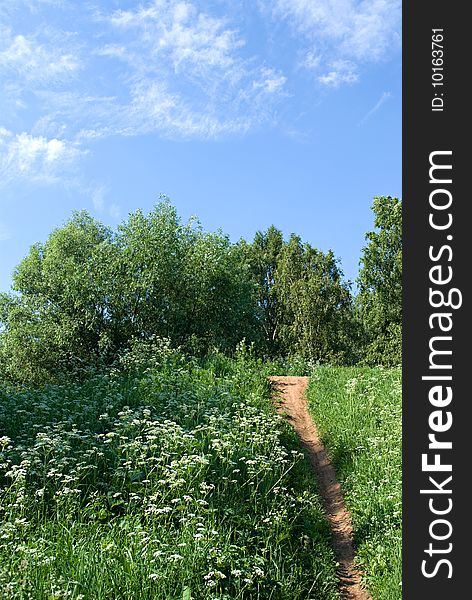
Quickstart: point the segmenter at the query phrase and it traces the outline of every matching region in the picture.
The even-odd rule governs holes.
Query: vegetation
[[[84,212],[77,213],[62,227],[53,231],[44,244],[35,244],[13,275],[13,294],[0,294],[0,371],[12,381],[40,383],[60,379],[61,374],[85,365],[113,362],[116,353],[129,348],[132,340],[161,336],[171,340],[172,345],[202,356],[214,347],[230,353],[242,339],[254,343],[260,355],[275,357],[298,357],[312,361],[336,364],[352,364],[363,358],[368,364],[396,364],[400,361],[401,303],[401,203],[391,197],[375,199],[376,227],[380,230],[368,234],[359,280],[360,290],[357,304],[332,252],[323,253],[293,234],[287,242],[275,227],[257,233],[253,242],[232,244],[224,233],[206,233],[195,219],[183,225],[174,208],[165,199],[146,217],[139,209],[113,232]]]
[[[319,367],[312,376],[308,392],[309,406],[334,465],[343,490],[346,503],[353,515],[354,538],[359,562],[365,573],[370,592],[375,600],[398,600],[401,596],[401,433],[401,369],[336,367],[338,368]]]
[[[185,600],[329,600],[337,598],[334,560],[328,530],[313,478],[292,428],[277,415],[269,399],[268,373],[311,375],[310,404],[340,476],[353,517],[359,558],[375,600],[397,600],[400,596],[400,370],[358,365],[397,365],[401,359],[401,202],[391,197],[374,199],[375,231],[368,233],[355,297],[332,251],[324,253],[292,234],[287,241],[275,226],[233,245],[225,234],[205,232],[196,219],[184,224],[165,197],[147,216],[137,210],[114,231],[80,211],[42,243],[35,244],[14,273],[12,291],[0,297],[0,598],[46,600],[69,598],[76,600],[140,599]]]
[[[393,366],[401,364],[402,293],[402,207],[400,199],[389,197],[378,197],[374,199],[373,208],[375,215],[374,223],[377,230],[367,234],[368,245],[364,248],[359,277],[359,303],[361,319],[364,326],[364,361],[369,365],[381,364],[387,366]]]
[[[329,533],[311,477],[290,426],[275,414],[267,400],[269,388],[260,364],[244,356],[243,349],[233,361],[218,353],[206,358],[203,367],[162,343],[139,344],[121,360],[120,367],[106,373],[90,372],[83,381],[49,385],[43,388],[1,389],[0,428],[3,432],[0,473],[0,597],[10,600],[29,597],[37,599],[60,598],[106,600],[112,598],[177,600],[226,598],[327,599],[336,598],[333,555],[329,543]]]
[[[267,352],[272,356],[295,356],[322,362],[342,362],[350,360],[348,334],[352,308],[350,285],[342,280],[342,272],[334,255],[331,251],[326,254],[301,241],[300,237],[292,234],[288,242],[284,242],[282,233],[274,227],[270,227],[265,234],[258,231],[252,244],[245,247],[251,269],[257,284],[258,304],[263,310],[263,326]]]
[[[169,202],[162,202],[146,217],[139,210],[113,232],[83,212],[75,214],[65,226],[54,231],[44,244],[35,244],[13,275],[14,296],[4,296],[0,304],[5,330],[2,336],[1,353],[5,372],[14,380],[43,382],[72,367],[91,363],[99,359],[111,363],[116,353],[128,347],[133,338],[148,339],[154,335],[170,338],[175,346],[194,343],[200,351],[216,346],[224,350],[234,349],[239,340],[250,337],[256,315],[253,310],[253,285],[238,249],[222,234],[205,233],[195,221],[183,226]]]

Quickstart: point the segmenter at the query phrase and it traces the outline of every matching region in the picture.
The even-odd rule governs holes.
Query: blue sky
[[[365,232],[372,228],[371,202],[375,195],[401,196],[401,3],[395,0],[161,0],[137,1],[1,0],[0,11],[0,291],[9,289],[13,270],[35,241],[42,241],[76,209],[84,208],[100,220],[114,226],[136,209],[150,210],[161,192],[168,195],[184,220],[196,214],[207,230],[223,229],[235,241],[274,224],[287,233],[295,232],[321,250],[333,249],[348,279],[355,280]]]

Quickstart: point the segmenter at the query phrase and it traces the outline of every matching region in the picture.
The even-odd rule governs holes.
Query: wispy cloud
[[[155,130],[170,136],[214,138],[227,134],[243,133],[252,128],[271,120],[277,101],[285,95],[286,76],[253,57],[243,58],[240,51],[245,45],[245,41],[237,30],[225,18],[212,16],[198,9],[196,3],[174,0],[157,0],[134,10],[121,10],[100,17],[111,26],[116,41],[97,50],[104,56],[113,57],[127,64],[131,104],[120,109],[125,133]]]
[[[0,74],[31,82],[51,82],[70,76],[80,69],[81,64],[76,55],[62,51],[61,47],[56,47],[50,43],[46,46],[40,43],[33,37],[26,36],[21,34],[13,35],[9,29],[1,27],[0,58]]]
[[[198,71],[208,67],[233,68],[235,63],[233,51],[245,44],[234,29],[229,28],[226,19],[214,17],[199,11],[193,3],[176,0],[156,0],[145,7],[140,7],[134,11],[116,11],[110,17],[110,21],[114,27],[125,29],[137,28],[140,32],[140,37],[148,46],[155,57],[167,55],[176,71],[183,65],[192,65],[192,70]]]
[[[103,211],[105,204],[105,197],[107,190],[106,186],[100,185],[91,190],[90,195],[91,196],[93,205],[95,210],[99,212]]]
[[[273,1],[261,0],[262,5],[273,17],[286,20],[297,35],[303,36],[306,48],[302,62],[304,67],[315,72],[320,83],[330,86],[337,86],[343,83],[355,83],[358,79],[358,67],[363,64],[380,60],[400,47],[401,39],[401,0],[277,0]]]
[[[381,96],[379,100],[377,102],[364,116],[361,120],[358,125],[361,126],[369,119],[371,118],[373,114],[377,112],[380,108],[388,99],[392,97],[392,96],[391,92],[386,92],[384,91]]]
[[[287,96],[285,74],[245,50],[246,42],[236,25],[224,17],[212,15],[199,7],[198,1],[154,0],[127,10],[91,11],[88,5],[80,19],[87,21],[88,35],[82,39],[80,49],[71,42],[81,36],[76,32],[57,31],[51,26],[34,34],[12,33],[11,29],[4,27],[0,49],[0,75],[7,93],[2,102],[12,116],[26,109],[34,96],[35,110],[40,112],[29,133],[35,137],[68,140],[71,146],[88,145],[95,140],[112,135],[131,136],[150,133],[173,139],[215,139],[230,135],[241,135],[276,121],[278,103]],[[81,78],[73,79],[81,71]]]
[[[267,59],[277,59],[270,52],[264,53],[263,40],[251,46],[250,32],[244,28],[244,20],[235,8],[223,16],[221,9],[227,0],[208,2],[201,0],[149,0],[119,3],[77,3],[67,0],[4,0],[0,9],[0,111],[5,129],[0,135],[0,174],[4,182],[19,178],[41,181],[56,181],[62,176],[69,178],[75,163],[94,142],[107,137],[152,134],[167,138],[215,140],[231,136],[240,136],[280,122],[280,105],[292,96],[295,87],[281,68]],[[269,26],[274,24],[273,19],[287,23],[293,35],[291,46],[294,62],[298,60],[319,86],[333,89],[358,82],[365,63],[382,59],[398,41],[400,0],[259,0],[255,3],[247,1],[253,11],[263,10]],[[19,19],[20,11],[27,12],[31,19]],[[286,71],[291,57],[280,61]],[[110,6],[125,5],[127,9],[112,10]],[[274,41],[281,30],[273,26]],[[100,205],[99,192],[93,201]]]
[[[104,185],[98,184],[94,186],[78,186],[81,193],[86,197],[91,198],[94,210],[100,214],[107,214],[114,219],[118,219],[121,214],[121,207],[115,202],[108,202],[106,197],[109,192],[109,188]]]
[[[50,114],[51,108],[49,104],[43,102],[43,95],[54,96],[63,90],[75,86],[79,80],[78,75],[85,65],[75,44],[70,41],[74,36],[54,29],[46,25],[33,32],[14,32],[11,27],[0,22],[0,82],[1,90],[0,99],[0,113],[4,124],[19,132],[27,132],[34,137],[40,136],[63,139],[64,135],[62,123],[51,135],[36,125]]]
[[[356,65],[350,61],[342,60],[335,60],[328,65],[328,70],[321,75],[318,76],[318,81],[326,86],[336,88],[343,84],[352,84],[357,82],[359,78]]]
[[[74,161],[81,151],[72,144],[56,138],[50,139],[40,136],[35,137],[27,133],[14,134],[2,126],[0,132],[0,183],[5,184],[18,177],[38,182],[51,182],[57,180],[68,168]]]

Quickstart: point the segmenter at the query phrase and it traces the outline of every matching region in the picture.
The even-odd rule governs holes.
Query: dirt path
[[[281,394],[279,412],[286,415],[297,433],[308,456],[318,482],[319,489],[331,528],[334,551],[338,562],[339,590],[342,598],[349,600],[372,600],[370,594],[362,587],[360,574],[354,563],[354,551],[352,541],[352,529],[351,516],[344,503],[339,482],[337,481],[334,468],[327,456],[325,449],[320,439],[315,425],[308,411],[304,392],[309,380],[309,377],[288,377],[274,376],[270,378],[276,391]]]

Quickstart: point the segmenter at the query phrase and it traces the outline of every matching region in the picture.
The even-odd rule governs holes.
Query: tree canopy
[[[239,247],[232,244],[223,233],[205,233],[196,220],[183,225],[169,201],[163,201],[147,216],[138,210],[114,233],[84,212],[76,213],[64,226],[52,232],[45,244],[35,244],[13,275],[13,293],[0,298],[0,315],[3,325],[0,346],[0,358],[4,371],[14,379],[39,381],[48,379],[51,373],[78,364],[86,364],[98,358],[108,361],[118,352],[128,347],[132,339],[149,339],[154,336],[170,338],[175,345],[189,345],[200,351],[216,346],[224,350],[233,349],[243,337],[249,338],[255,327],[254,286]]]
[[[193,354],[203,354],[214,348],[231,353],[242,340],[253,344],[259,354],[271,357],[300,357],[316,362],[353,363],[363,356],[368,363],[395,364],[401,355],[401,206],[399,199],[389,197],[374,199],[375,231],[367,233],[359,278],[359,294],[355,300],[333,252],[321,252],[293,233],[286,241],[281,231],[274,226],[256,233],[252,243],[242,240],[234,245],[223,232],[206,232],[195,218],[184,224],[168,200],[163,198],[148,215],[138,209],[113,231],[83,211],[75,213],[62,227],[54,230],[43,244],[36,243],[14,272],[11,294],[0,294],[0,369],[3,375],[15,381],[47,381],[65,371],[100,361],[108,364],[137,340],[164,338]]]
[[[262,311],[262,320],[266,346],[271,355],[298,356],[320,362],[344,362],[347,358],[348,348],[346,342],[345,330],[352,303],[349,284],[343,281],[343,274],[332,251],[325,254],[302,241],[299,236],[293,234],[284,242],[282,232],[272,226],[265,232],[257,232],[253,242],[246,250],[258,290],[258,303]]]
[[[358,281],[359,287],[359,306],[361,318],[365,328],[365,361],[370,364],[396,365],[401,362],[402,293],[402,208],[401,199],[389,197],[375,197],[372,208],[375,215],[374,223],[376,230],[366,233],[367,245],[364,247]]]

